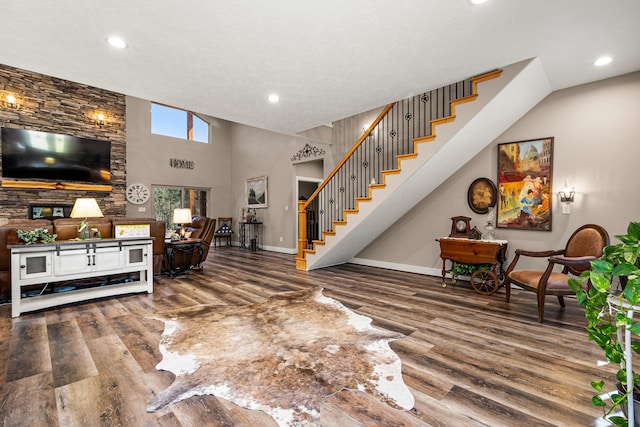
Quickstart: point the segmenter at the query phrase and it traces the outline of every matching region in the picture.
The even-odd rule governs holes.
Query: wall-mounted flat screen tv
[[[99,184],[110,184],[110,160],[111,142],[29,130],[1,127],[2,173],[3,178],[26,179],[39,179],[58,182],[75,181]]]

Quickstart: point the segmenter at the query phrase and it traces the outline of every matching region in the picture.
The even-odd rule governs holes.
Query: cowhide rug
[[[172,385],[158,394],[146,407],[149,412],[157,411],[191,396],[209,394],[231,401],[243,407],[266,412],[282,426],[316,425],[319,421],[320,408],[325,398],[344,389],[360,390],[371,394],[393,407],[408,410],[414,406],[414,398],[402,379],[400,358],[389,348],[389,341],[402,338],[401,334],[372,327],[370,318],[354,313],[339,302],[322,294],[322,288],[276,294],[263,303],[239,307],[212,305],[200,306],[164,313],[160,319],[166,323],[160,343],[163,358],[156,369],[171,371],[177,376]]]

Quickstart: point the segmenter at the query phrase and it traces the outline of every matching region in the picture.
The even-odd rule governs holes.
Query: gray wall
[[[297,243],[296,222],[297,201],[296,196],[296,168],[290,158],[308,143],[329,152],[327,144],[294,135],[286,135],[239,124],[232,124],[231,179],[232,206],[238,216],[241,208],[245,206],[245,179],[258,176],[268,175],[268,207],[257,211],[258,219],[264,223],[264,244],[267,249],[291,253],[295,252]]]
[[[141,182],[150,188],[154,185],[183,186],[209,188],[211,201],[208,216],[213,217],[230,216],[234,218],[234,241],[238,239],[238,224],[241,210],[245,205],[245,179],[265,175],[268,179],[268,207],[257,210],[258,219],[263,222],[265,247],[271,250],[294,253],[296,246],[296,168],[290,158],[308,143],[330,151],[328,143],[294,135],[285,135],[211,117],[198,115],[210,124],[210,143],[206,144],[157,135],[150,133],[151,102],[127,95],[127,184]],[[127,204],[127,215],[133,217],[153,216],[153,206],[150,200],[147,204],[138,206]],[[171,168],[168,161],[173,158],[195,161],[194,170]]]
[[[127,176],[127,185],[138,182],[145,184],[151,189],[152,185],[174,186],[186,186],[210,189],[210,199],[208,216],[215,218],[222,216],[236,216],[231,207],[232,196],[229,190],[231,185],[230,164],[231,140],[231,122],[206,116],[199,116],[209,123],[210,139],[209,144],[152,134],[150,130],[151,116],[151,102],[127,95],[126,100],[127,132]],[[143,205],[133,205],[127,202],[127,217],[148,217],[154,215],[152,200]],[[192,161],[196,164],[194,169],[178,169],[170,167],[169,160],[173,158]]]
[[[554,92],[515,124],[356,257],[355,262],[438,275],[441,265],[436,238],[449,234],[452,216],[463,215],[472,217],[472,225],[482,230],[487,216],[477,215],[468,207],[466,197],[468,187],[475,178],[486,177],[497,181],[497,143],[551,136],[555,137],[553,178],[555,193],[566,179],[576,187],[577,193],[569,215],[562,215],[556,193],[554,197],[551,232],[540,232],[496,229],[496,237],[509,240],[510,259],[515,248],[542,249],[563,247],[571,232],[583,224],[593,222],[605,226],[612,236],[624,232],[628,222],[637,218],[640,202],[626,187],[640,178],[635,162],[639,149],[636,143],[638,136],[637,118],[640,111],[640,72]],[[294,253],[296,245],[296,178],[307,166],[293,163],[290,158],[308,143],[323,149],[324,175],[328,174],[349,146],[346,139],[352,139],[351,145],[361,135],[363,123],[374,120],[379,108],[333,123],[333,144],[326,143],[328,129],[322,129],[311,135],[324,141],[292,135],[286,135],[211,118],[211,145],[190,143],[149,134],[150,108],[148,101],[127,96],[127,183],[191,185],[212,188],[212,217],[230,215],[239,218],[241,208],[245,206],[244,179],[257,176],[268,175],[269,208],[258,210],[258,216],[264,223],[266,249]],[[195,171],[169,169],[168,160],[172,156],[196,161]],[[141,214],[128,204],[128,215],[148,216],[152,210]]]
[[[640,114],[640,71],[619,77],[554,92],[499,137],[490,147],[486,148],[374,242],[357,255],[356,262],[438,275],[442,265],[436,238],[448,235],[451,225],[450,217],[461,215],[472,217],[471,223],[482,231],[486,221],[486,216],[476,214],[469,208],[466,198],[468,187],[475,178],[487,177],[497,182],[497,144],[502,143],[551,136],[555,137],[554,147],[552,232],[543,232],[497,229],[496,238],[509,240],[509,260],[517,247],[534,250],[563,248],[570,234],[581,225],[594,222],[605,227],[612,236],[624,233],[629,221],[640,220],[640,200],[629,186],[637,182],[640,176],[637,160],[640,153],[638,118]],[[565,179],[575,186],[577,193],[569,215],[563,215],[557,194]]]

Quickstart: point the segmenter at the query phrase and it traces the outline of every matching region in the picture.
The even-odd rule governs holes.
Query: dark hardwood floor
[[[274,293],[322,286],[326,295],[373,319],[374,325],[406,334],[405,338],[390,343],[402,360],[405,383],[410,387],[416,401],[413,412],[396,411],[360,392],[344,391],[329,398],[322,407],[322,426],[386,426],[409,425],[460,426],[577,426],[607,425],[599,420],[600,411],[591,406],[591,381],[597,378],[612,379],[613,366],[595,367],[601,351],[586,339],[582,308],[571,298],[563,311],[554,296],[548,298],[544,324],[538,324],[535,295],[527,292],[513,291],[510,304],[504,303],[504,289],[491,296],[477,295],[466,281],[443,287],[439,278],[348,264],[310,272],[296,271],[293,256],[269,252],[254,253],[234,248],[211,248],[203,273],[174,278],[156,277],[154,293],[123,296],[10,317],[10,305],[0,306],[0,425],[11,426],[274,426],[273,420],[263,413],[250,411],[211,396],[192,397],[156,414],[144,411],[152,396],[173,382],[173,374],[154,369],[161,358],[158,345],[163,323],[149,318],[155,311],[205,304],[241,305],[263,301]]]

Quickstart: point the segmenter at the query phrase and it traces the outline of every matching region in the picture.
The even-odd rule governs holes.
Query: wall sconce
[[[570,203],[574,201],[575,189],[574,187],[569,187],[568,183],[565,182],[563,189],[559,192],[560,200],[563,203]]]
[[[13,95],[7,95],[5,98],[4,104],[6,107],[15,109],[18,108],[18,105],[16,97]]]
[[[105,125],[105,115],[101,113],[97,113],[95,117],[95,121],[96,125],[100,127]]]
[[[564,186],[558,193],[561,202],[562,210],[562,214],[570,214],[570,204],[574,201],[575,189],[574,187],[570,187],[566,181]]]

